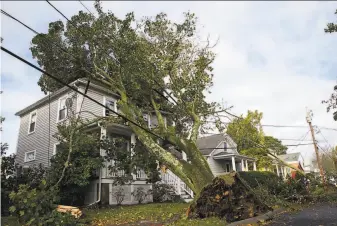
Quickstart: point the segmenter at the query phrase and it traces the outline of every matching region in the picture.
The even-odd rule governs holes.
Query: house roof
[[[17,116],[21,116],[51,101],[60,96],[66,92],[70,90],[70,88],[66,86],[63,87],[37,101],[23,109],[14,114]],[[90,84],[90,88],[98,90],[118,96],[117,94],[113,93],[107,89],[101,86],[102,85],[94,84],[92,81]],[[73,86],[75,89],[77,86],[78,85],[84,85],[84,87],[87,83],[87,79],[85,78],[81,78],[83,79],[78,79],[73,82],[70,83],[69,86]]]
[[[197,146],[202,154],[204,155],[208,155],[211,154],[214,149],[217,148],[220,143],[224,141],[228,142],[230,147],[236,147],[236,145],[234,141],[226,134],[225,134],[221,133],[223,134],[218,134],[202,137],[198,138],[198,139],[196,142]]]
[[[219,143],[223,141],[225,136],[224,134],[217,134],[215,135],[207,136],[199,138],[198,138],[196,142],[197,146],[202,154],[205,155],[209,155],[219,144]]]
[[[285,162],[290,162],[299,161],[299,158],[300,154],[298,151],[297,153],[293,153],[281,155],[280,155],[277,157]]]

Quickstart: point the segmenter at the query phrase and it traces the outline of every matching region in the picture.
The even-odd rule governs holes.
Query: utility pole
[[[310,129],[313,142],[316,155],[317,162],[318,168],[319,166],[320,173],[322,180],[323,185],[325,186],[326,183],[324,174],[320,159],[320,156],[319,156],[317,144],[315,138],[314,130],[312,124],[312,118],[313,114],[311,110],[309,112],[307,109],[307,114],[306,119]]]

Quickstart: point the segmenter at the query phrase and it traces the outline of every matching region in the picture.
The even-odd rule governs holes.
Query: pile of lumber
[[[79,208],[71,206],[59,205],[57,207],[57,211],[63,213],[65,213],[70,212],[75,218],[79,218],[82,214],[82,212]]]

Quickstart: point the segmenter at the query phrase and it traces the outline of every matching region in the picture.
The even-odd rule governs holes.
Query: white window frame
[[[53,153],[52,154],[53,156],[56,155],[56,149],[57,145],[60,145],[60,142],[56,142],[58,143],[54,143],[53,148]]]
[[[31,151],[26,152],[25,151],[24,162],[28,162],[35,161],[36,159],[36,150]],[[27,159],[27,154],[31,153],[34,152],[34,159],[33,160],[29,160],[29,161]]]
[[[65,114],[65,115],[64,119],[59,120],[60,106],[62,98],[63,99],[65,99],[65,101],[68,97],[68,95],[65,95],[61,97],[58,99],[57,115],[56,122],[58,123],[63,121],[67,118],[68,110],[66,104],[65,102],[66,109]]]
[[[37,119],[37,110],[35,110],[31,112],[29,118],[28,130],[28,134],[31,134],[35,132],[36,131]],[[35,112],[36,116],[34,129],[31,133],[30,131],[30,127],[32,118],[32,116]]]
[[[114,101],[114,109],[113,109],[116,113],[117,111],[117,100],[113,98],[108,98],[109,100]],[[107,97],[105,96],[103,96],[103,105],[106,106],[107,101]],[[104,106],[103,108],[103,116],[106,117],[106,110],[107,110]]]

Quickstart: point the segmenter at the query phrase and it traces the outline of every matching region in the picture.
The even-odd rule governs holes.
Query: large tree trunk
[[[187,145],[186,148],[191,148],[188,150],[182,150],[186,153],[194,153],[194,156],[190,154],[187,154],[190,159],[191,159],[191,163],[185,161],[177,159],[174,155],[169,152],[162,147],[153,140],[148,133],[139,128],[135,126],[131,126],[141,142],[148,148],[148,150],[157,156],[159,161],[163,163],[188,186],[192,189],[194,193],[198,196],[203,188],[210,183],[211,183],[214,177],[205,158],[202,155],[195,145]]]

